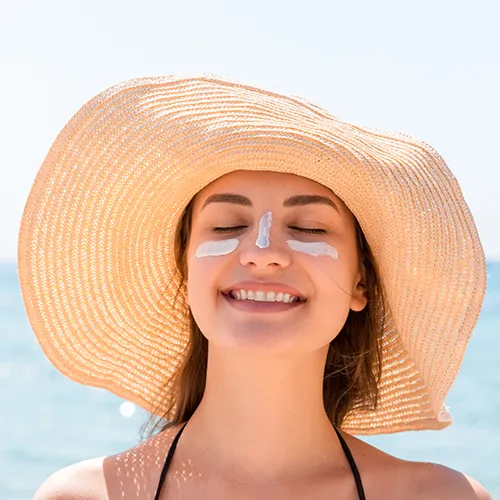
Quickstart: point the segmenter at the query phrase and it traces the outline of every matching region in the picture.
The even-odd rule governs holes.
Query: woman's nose
[[[271,230],[267,238],[262,238],[262,234],[254,234],[245,241],[240,250],[240,263],[245,266],[249,265],[257,267],[264,268],[271,266],[278,266],[285,267],[289,266],[291,261],[290,250],[287,246],[284,241],[278,241],[279,237]],[[264,240],[267,240],[265,245],[262,244]]]

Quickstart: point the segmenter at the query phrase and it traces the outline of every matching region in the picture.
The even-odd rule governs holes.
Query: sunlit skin
[[[367,304],[361,287],[355,287],[360,281],[353,218],[344,203],[327,188],[308,179],[297,176],[267,172],[247,172],[239,171],[218,179],[199,193],[195,200],[192,228],[188,251],[188,298],[192,312],[199,326],[213,347],[224,346],[233,350],[243,347],[242,355],[247,360],[253,349],[258,349],[258,362],[271,355],[296,352],[302,359],[304,352],[312,351],[316,357],[322,348],[324,357],[329,343],[338,333],[344,324],[350,309],[359,311]],[[280,282],[295,287],[307,298],[307,303],[292,314],[261,315],[255,314],[242,314],[229,307],[219,292],[232,284],[244,280]],[[324,241],[335,247],[341,256],[337,261],[325,256],[315,257],[291,250],[285,242],[290,238],[307,242]],[[225,240],[236,237],[240,242],[239,247],[228,255],[201,259],[194,257],[197,247],[203,242],[213,240]],[[325,196],[333,200],[342,213],[322,203],[295,207],[283,207],[283,200],[296,194],[308,194]],[[205,200],[215,193],[233,193],[245,196],[252,201],[252,207],[226,203],[211,203],[202,209]],[[261,217],[269,209],[273,215],[269,247],[260,249],[256,244]],[[247,226],[231,232],[215,233],[213,227],[231,227]],[[290,228],[323,229],[327,234],[312,234]]]
[[[342,201],[327,188],[311,180],[289,174],[238,171],[218,179],[200,192],[195,199],[192,228],[188,251],[188,302],[197,323],[209,341],[209,353],[206,390],[202,402],[187,426],[183,438],[187,446],[193,446],[203,460],[203,449],[210,450],[210,461],[216,461],[221,471],[231,469],[232,474],[242,478],[255,476],[271,478],[293,475],[305,476],[346,460],[323,407],[322,383],[328,345],[342,329],[350,310],[359,311],[366,307],[352,215]],[[307,300],[294,310],[266,314],[242,312],[231,307],[220,292],[227,287],[242,280],[279,282],[295,287]],[[302,241],[326,241],[338,250],[339,258],[335,260],[328,256],[316,257],[292,250],[286,243],[289,238]],[[195,257],[196,248],[204,241],[233,238],[241,240],[239,246],[228,255],[200,258]],[[332,199],[340,211],[323,203],[284,208],[283,200],[299,194],[320,195]],[[246,197],[253,203],[251,207],[228,203],[211,203],[202,208],[207,198],[216,193],[235,193]],[[260,219],[266,211],[271,211],[273,219],[268,248],[259,248],[256,244]],[[231,233],[213,233],[213,227],[244,226]],[[295,227],[325,230],[324,234],[314,234],[298,231]]]
[[[298,176],[265,172],[235,172],[215,181],[196,196],[192,230],[188,251],[188,297],[191,310],[208,341],[209,349],[206,390],[201,403],[187,424],[176,450],[159,500],[217,500],[229,498],[239,500],[322,500],[358,498],[353,476],[334,430],[324,411],[322,395],[323,374],[328,344],[340,331],[350,310],[361,311],[367,304],[361,284],[363,270],[358,268],[353,216],[341,199],[324,186]],[[82,461],[60,470],[47,479],[38,490],[34,500],[91,499],[130,499],[153,500],[166,454],[181,425],[175,425],[140,444],[117,454]],[[343,433],[359,469],[367,498],[374,500],[427,499],[492,500],[477,481],[449,468],[431,463],[406,461],[390,455],[347,433]],[[241,280],[272,281],[294,286],[308,300],[297,308],[273,313],[251,313],[234,309],[220,291]],[[216,239],[239,238],[239,245],[224,256],[196,258],[195,252],[200,243]],[[338,259],[327,256],[314,257],[292,249],[286,243],[287,239],[298,241],[323,241],[338,249]],[[334,201],[340,213],[325,204],[283,208],[283,201],[293,195],[323,195]],[[240,194],[251,200],[251,207],[225,203],[212,203],[201,209],[209,197],[218,193]],[[273,218],[269,234],[269,246],[260,249],[256,244],[259,221],[268,209]],[[213,226],[245,226],[234,234],[214,234]],[[320,234],[299,233],[294,226],[326,230]]]

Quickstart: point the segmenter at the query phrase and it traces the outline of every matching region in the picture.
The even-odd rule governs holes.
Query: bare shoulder
[[[63,468],[57,471],[47,478],[41,485],[34,496],[34,500],[107,500],[106,485],[103,469],[103,465],[104,457],[100,457],[82,461]]]
[[[431,500],[437,499],[472,500],[491,500],[491,496],[483,486],[479,482],[467,475],[442,465],[432,463],[418,462],[407,462],[407,466],[412,487],[416,494],[416,498],[423,498]]]
[[[148,439],[133,447],[114,455],[88,459],[60,469],[47,478],[38,489],[33,500],[111,500],[132,497],[136,498],[139,490],[142,500],[149,500],[153,498],[167,451],[179,426],[174,426]]]
[[[417,462],[404,460],[391,455],[349,434],[344,434],[345,437],[359,467],[363,482],[366,486],[368,496],[374,498],[401,498],[403,491],[405,499],[426,500],[491,500],[491,496],[479,482],[467,475],[445,466],[426,462]]]

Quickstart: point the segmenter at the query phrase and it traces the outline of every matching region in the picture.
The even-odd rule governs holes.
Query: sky
[[[0,0],[0,260],[16,259],[19,222],[35,175],[56,136],[73,114],[91,97],[113,84],[130,78],[172,74],[189,75],[209,73],[279,92],[301,96],[328,110],[331,114],[357,125],[410,134],[431,144],[443,157],[457,179],[475,220],[487,259],[500,261],[500,162],[498,152],[500,125],[500,2],[436,0],[409,2],[381,0],[344,1],[328,0],[258,0],[246,1],[224,0],[140,1],[119,0]]]

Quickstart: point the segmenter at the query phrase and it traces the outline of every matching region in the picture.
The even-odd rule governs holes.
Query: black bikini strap
[[[159,500],[160,492],[168,470],[171,461],[179,439],[187,423],[187,421],[180,429],[174,438],[172,442],[169,450],[163,467],[161,473],[157,490],[155,495],[154,500]]]
[[[358,493],[360,500],[366,500],[366,499],[359,472],[356,465],[352,455],[344,439],[336,427],[334,425],[334,428],[337,434],[342,447],[350,465],[355,480]]]
[[[354,460],[345,440],[335,426],[334,427],[342,447],[350,465],[355,481],[359,497],[359,500],[366,500],[364,490],[362,484],[360,475]],[[159,500],[159,495],[175,450],[179,439],[187,423],[187,421],[180,429],[174,438],[172,442],[163,467],[161,473],[157,490],[155,495],[154,500]]]

